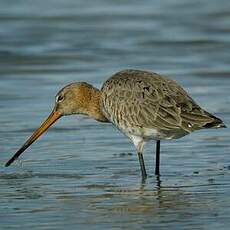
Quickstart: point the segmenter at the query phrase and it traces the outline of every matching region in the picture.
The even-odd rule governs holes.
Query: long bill
[[[40,127],[34,131],[34,132],[31,136],[23,145],[14,155],[5,165],[7,167],[11,165],[27,148],[43,134],[54,122],[58,120],[61,116],[60,112],[56,111],[52,111],[51,113],[46,120],[42,123]]]

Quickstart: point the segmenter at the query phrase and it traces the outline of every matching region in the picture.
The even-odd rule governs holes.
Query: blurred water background
[[[128,139],[110,125],[98,123],[85,117],[75,116],[63,118],[23,154],[22,158],[11,167],[5,169],[4,164],[9,158],[48,114],[51,110],[56,92],[66,84],[75,81],[86,81],[100,87],[105,80],[115,72],[125,68],[147,69],[166,75],[180,83],[201,106],[223,119],[229,127],[230,120],[230,0],[166,0],[162,1],[112,0],[16,0],[0,0],[0,229],[56,229],[114,229],[176,229],[229,229],[230,219],[230,142],[229,129],[205,130],[197,132],[176,141],[162,142],[161,188],[157,186],[157,180],[154,175],[154,143],[147,144],[145,151],[145,160],[149,177],[144,185],[141,181],[138,160],[133,146]]]

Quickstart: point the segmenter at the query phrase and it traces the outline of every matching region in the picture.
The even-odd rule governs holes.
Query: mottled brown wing
[[[165,84],[157,90],[163,91],[163,95],[162,99],[160,103],[160,109],[172,114],[174,118],[178,120],[178,125],[184,130],[190,132],[203,128],[205,125],[214,121],[214,117],[210,114],[201,108],[187,93],[187,92],[174,81],[167,79]],[[166,114],[166,120],[169,121],[169,116]]]
[[[113,76],[105,82],[102,88],[102,108],[107,118],[118,126],[121,125],[125,126],[153,128],[160,130],[183,130],[187,132],[202,128],[204,126],[208,123],[213,122],[214,118],[210,116],[210,114],[201,109],[191,98],[176,82],[160,76],[154,73],[144,71],[130,70],[126,70],[118,73]]]

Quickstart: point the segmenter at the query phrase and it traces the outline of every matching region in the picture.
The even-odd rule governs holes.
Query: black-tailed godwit
[[[176,139],[184,136],[196,130],[207,128],[221,128],[226,127],[220,119],[214,116],[203,109],[187,94],[185,90],[174,81],[155,73],[138,70],[124,70],[115,74],[106,81],[100,90],[85,82],[78,82],[67,85],[63,89],[59,91],[56,97],[54,108],[49,116],[24,144],[6,164],[7,167],[16,159],[57,120],[61,117],[66,115],[83,114],[88,116],[100,122],[111,122],[121,131],[132,140],[136,148],[141,168],[142,178],[147,177],[143,156],[143,147],[146,142],[150,140],[156,140],[156,159],[155,174],[160,175],[160,141],[166,139]]]

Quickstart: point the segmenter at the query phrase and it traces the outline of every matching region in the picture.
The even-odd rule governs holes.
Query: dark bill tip
[[[24,144],[13,156],[5,165],[5,167],[7,167],[11,165],[27,148],[43,134],[55,121],[61,117],[61,114],[59,112],[55,111],[53,111],[49,116],[41,125],[38,129],[34,131],[34,132],[31,136]]]

